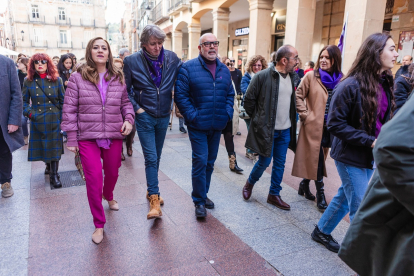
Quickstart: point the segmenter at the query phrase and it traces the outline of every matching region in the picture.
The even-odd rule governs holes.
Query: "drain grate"
[[[60,175],[60,179],[62,183],[62,188],[67,188],[77,186],[82,186],[86,185],[85,181],[82,179],[78,171],[76,170],[72,171],[59,172]],[[51,189],[56,189],[52,186],[51,184]]]

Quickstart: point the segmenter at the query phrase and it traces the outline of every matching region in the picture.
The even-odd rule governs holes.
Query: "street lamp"
[[[147,2],[147,5],[146,10],[151,10],[150,5],[149,7],[149,2]]]
[[[109,38],[109,43],[111,46],[112,42],[112,38]]]
[[[24,41],[24,31],[22,29],[21,33],[22,41]]]

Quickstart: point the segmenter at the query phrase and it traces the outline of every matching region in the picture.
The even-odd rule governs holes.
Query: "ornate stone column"
[[[212,11],[213,19],[213,32],[214,34],[217,38],[220,44],[219,45],[218,51],[221,57],[229,55],[228,54],[228,29],[229,15],[230,13],[229,8],[217,8]]]
[[[271,14],[273,7],[273,0],[249,0],[250,12],[249,35],[249,42],[248,57],[251,57],[253,55],[262,55],[266,60],[270,58],[271,37],[271,33],[274,33],[271,29],[272,21]]]
[[[347,0],[345,6],[345,12],[344,17],[345,19],[348,12],[348,23],[346,41],[344,51],[343,72],[347,73],[356,57],[358,50],[365,39],[370,35],[377,32],[382,32],[382,30],[386,5],[387,0]]]
[[[180,58],[182,58],[182,38],[183,36],[181,31],[173,31],[172,35],[173,41],[173,50],[177,55]]]
[[[311,59],[312,49],[312,45],[315,21],[316,0],[288,0],[287,3],[286,26],[285,39],[285,44],[289,44],[295,47],[298,51],[299,56],[304,64]]]
[[[199,39],[201,35],[201,25],[198,23],[192,23],[188,25],[189,44],[188,55],[188,59],[192,59],[198,56],[199,54],[198,46],[199,44]]]

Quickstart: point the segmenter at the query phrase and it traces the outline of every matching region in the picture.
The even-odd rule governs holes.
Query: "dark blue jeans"
[[[145,170],[147,182],[147,189],[150,196],[154,194],[160,194],[158,184],[159,184],[158,177],[158,173],[160,160],[163,146],[169,122],[169,116],[161,118],[155,118],[145,112],[140,114],[136,114],[135,121],[137,131],[143,152],[145,163]]]
[[[211,180],[211,176],[214,169],[214,163],[217,157],[221,134],[221,131],[216,131],[212,130],[208,131],[197,130],[192,128],[188,128],[188,133],[192,148],[192,184],[193,188],[192,197],[195,205],[205,205],[205,203],[209,189]]]
[[[282,190],[281,184],[283,177],[286,159],[287,150],[290,140],[290,128],[285,130],[274,130],[274,136],[271,155],[270,157],[265,157],[259,154],[259,160],[255,164],[251,172],[248,180],[250,184],[254,185],[260,178],[265,170],[270,164],[273,156],[273,162],[271,180],[271,184],[269,192],[270,195],[280,195],[280,191]]]

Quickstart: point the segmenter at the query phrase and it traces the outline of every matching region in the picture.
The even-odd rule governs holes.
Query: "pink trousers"
[[[79,152],[85,176],[87,193],[89,204],[93,218],[94,223],[96,228],[103,228],[106,221],[102,201],[102,195],[109,201],[113,200],[113,191],[118,178],[118,172],[121,165],[121,160],[122,140],[117,139],[113,139],[109,149],[105,149],[98,147],[95,140],[84,140],[78,141]],[[102,168],[104,173],[104,178],[102,172]]]

